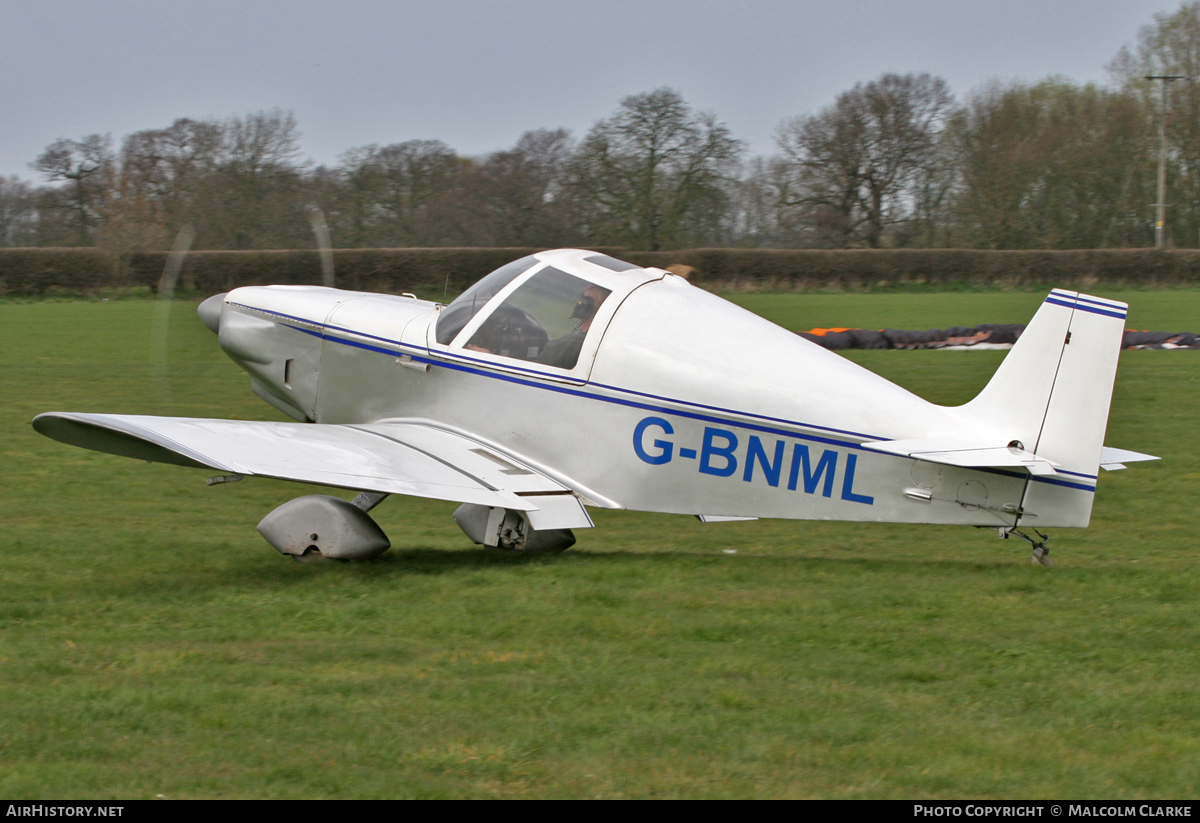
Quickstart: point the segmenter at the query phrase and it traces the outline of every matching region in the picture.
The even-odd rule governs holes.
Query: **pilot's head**
[[[584,291],[576,304],[570,318],[586,321],[593,319],[597,311],[611,291],[596,285],[590,285]]]

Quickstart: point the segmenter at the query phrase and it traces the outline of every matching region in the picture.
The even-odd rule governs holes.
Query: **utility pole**
[[[1156,248],[1163,249],[1165,242],[1164,234],[1166,205],[1165,200],[1166,168],[1166,122],[1168,114],[1167,107],[1167,84],[1172,81],[1186,78],[1182,75],[1151,75],[1144,78],[1148,80],[1162,80],[1162,102],[1160,120],[1160,154],[1158,172],[1157,203],[1157,214],[1155,234]]]

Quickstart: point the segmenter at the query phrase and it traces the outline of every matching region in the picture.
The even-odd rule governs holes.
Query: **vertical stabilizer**
[[[1105,433],[1127,309],[1123,303],[1057,289],[1052,291],[982,393],[960,410],[1058,466],[1056,475],[1029,482],[1022,508],[1039,516],[1026,522],[1032,525],[1087,526]]]

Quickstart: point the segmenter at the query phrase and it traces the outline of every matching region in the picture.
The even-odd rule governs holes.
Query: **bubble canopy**
[[[605,326],[623,297],[642,284],[662,277],[667,273],[656,269],[649,270],[593,251],[559,250],[524,257],[497,269],[473,285],[441,312],[431,342],[483,359],[518,360],[555,370],[575,371],[594,355],[595,343],[591,330]]]
[[[514,279],[540,263],[536,256],[531,255],[507,264],[495,270],[476,283],[454,300],[441,314],[437,322],[436,339],[439,344],[449,345],[457,335],[482,308]]]

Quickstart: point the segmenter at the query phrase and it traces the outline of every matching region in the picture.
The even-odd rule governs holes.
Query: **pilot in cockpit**
[[[537,363],[562,368],[573,368],[577,361],[583,342],[597,312],[607,297],[611,294],[611,290],[592,284],[585,289],[575,305],[570,317],[579,321],[571,332],[548,343],[537,358]]]

